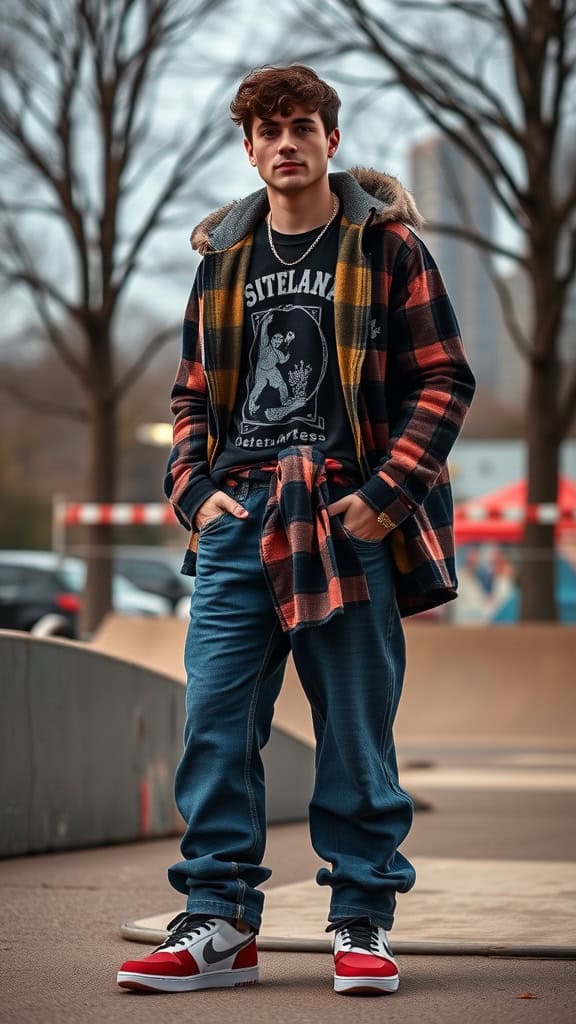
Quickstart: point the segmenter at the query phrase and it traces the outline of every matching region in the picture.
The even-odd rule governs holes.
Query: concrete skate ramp
[[[429,745],[498,744],[509,746],[576,746],[576,627],[539,623],[487,627],[455,626],[434,623],[408,622],[406,626],[408,664],[404,691],[400,706],[395,732],[399,744]]]
[[[90,846],[182,832],[182,822],[173,801],[173,778],[182,747],[185,709],[183,685],[175,678],[84,645],[58,639],[40,639],[21,632],[0,631],[0,703],[0,856]],[[313,781],[314,757],[312,749],[281,730],[275,730],[263,754],[267,780],[267,812],[269,821],[287,821],[305,818]]]
[[[148,619],[132,617],[128,618],[111,614],[107,616],[93,638],[91,646],[131,662],[160,672],[184,683],[185,679],[183,656],[187,622],[173,617]],[[303,743],[307,747],[314,746],[314,737],[309,707],[302,689],[291,656],[287,663],[283,687],[275,707],[274,728],[280,731],[299,745]]]
[[[576,627],[541,624],[483,627],[454,626],[406,620],[405,627],[407,646],[407,673],[395,729],[398,747],[475,744],[574,746],[576,734]],[[187,623],[174,619],[135,620],[109,616],[94,640],[97,647],[185,681],[182,657]],[[274,726],[300,744],[315,745],[309,708],[290,656],[282,690],[275,707]]]
[[[570,861],[544,861],[467,858],[433,858],[411,855],[418,883],[408,896],[400,894],[391,945],[395,953],[470,955],[549,956],[576,958],[576,921],[566,891],[576,886],[576,865]],[[330,894],[329,886],[320,888],[313,878],[266,889],[265,909],[258,944],[259,949],[301,950],[330,953],[332,936],[323,930],[328,917]],[[157,945],[167,937],[167,924],[179,912],[175,900],[171,912],[123,924],[120,931],[125,939]]]

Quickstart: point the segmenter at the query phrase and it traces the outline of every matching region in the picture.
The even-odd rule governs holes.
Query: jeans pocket
[[[226,517],[231,514],[228,510],[224,510],[219,514],[213,517],[200,527],[198,532],[199,538],[203,536],[219,523]]]
[[[367,545],[371,547],[376,545],[380,545],[385,538],[368,539],[364,539],[359,537],[354,534],[342,523],[342,526],[346,534],[353,543],[360,545]]]
[[[198,531],[199,538],[212,530],[211,529],[224,520],[226,517],[232,514],[226,509],[213,517],[200,527]],[[240,484],[235,494],[235,489],[225,484],[221,484],[220,490],[230,497],[234,497],[240,504],[245,496],[246,488],[244,484]]]

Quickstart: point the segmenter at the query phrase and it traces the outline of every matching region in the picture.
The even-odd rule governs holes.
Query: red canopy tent
[[[517,543],[522,539],[526,514],[527,484],[526,480],[520,480],[479,498],[467,500],[455,506],[455,537],[456,543],[487,541]],[[568,532],[576,530],[576,482],[562,475],[559,480],[558,501],[559,520],[556,528],[557,536],[562,537]]]

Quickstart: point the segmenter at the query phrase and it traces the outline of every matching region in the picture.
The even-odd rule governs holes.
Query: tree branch
[[[572,186],[568,191],[563,201],[558,205],[558,217],[560,222],[562,222],[569,218],[576,206],[576,169],[575,171]]]
[[[522,41],[522,34],[519,26],[513,16],[511,9],[507,0],[496,0],[497,6],[499,6],[502,13],[502,21],[511,39],[513,39],[516,44],[520,44]]]
[[[9,200],[0,201],[0,208],[3,207],[10,214],[26,215],[29,214],[37,214],[45,216],[59,216],[59,208],[46,203],[25,202],[21,202]]]
[[[82,327],[82,322],[79,317],[78,312],[58,290],[53,285],[37,276],[35,272],[25,269],[17,271],[0,261],[0,275],[8,284],[24,284],[33,291],[41,293],[48,297],[53,299],[65,312],[75,317]]]
[[[445,0],[435,4],[434,11],[444,12],[453,11],[461,12],[472,19],[492,24],[494,20],[494,11],[490,4],[482,2],[475,2],[473,0]],[[430,13],[430,0],[396,0],[396,5],[400,10]]]
[[[145,371],[153,359],[166,343],[178,337],[178,333],[181,328],[181,323],[179,322],[167,328],[162,329],[149,340],[144,348],[132,365],[124,372],[114,387],[113,398],[118,399],[123,398]]]
[[[499,299],[503,319],[513,342],[521,356],[531,362],[533,355],[533,349],[519,323],[510,291],[504,279],[489,271],[491,280]]]
[[[425,225],[425,230],[435,233],[444,234],[462,239],[479,248],[513,260],[521,266],[527,268],[528,260],[519,252],[502,245],[479,233],[476,230],[453,224],[426,220]]]
[[[10,223],[6,220],[5,225],[6,235],[13,253],[19,262],[20,269],[15,272],[27,282],[34,305],[51,343],[70,370],[86,385],[89,381],[87,368],[68,347],[64,336],[51,317],[47,302],[47,297],[51,297],[60,304],[82,324],[80,315],[57,290],[37,274],[32,260],[21,237],[14,231]]]
[[[512,256],[520,266],[527,267],[527,261],[517,253],[502,252],[502,248],[488,238],[484,239],[485,244],[480,244],[480,236],[471,210],[467,195],[462,188],[458,177],[452,164],[448,161],[447,174],[447,181],[450,193],[456,204],[463,225],[454,226],[462,232],[461,236],[479,247],[481,251],[481,260],[485,271],[490,279],[498,297],[503,319],[512,340],[522,357],[530,361],[533,356],[533,350],[518,321],[509,288],[503,279],[495,274],[487,252],[499,249],[501,255]],[[447,233],[450,233],[450,225],[446,225]]]
[[[424,60],[427,66],[423,70],[436,89],[442,89],[444,98],[436,97],[437,102],[442,102],[446,110],[454,110],[463,117],[466,111],[472,109],[471,99],[456,95],[455,81],[473,90],[481,100],[488,100],[494,111],[475,109],[478,119],[501,129],[519,145],[522,141],[522,134],[512,122],[498,95],[491,89],[487,81],[467,71],[456,62],[445,52],[439,52],[421,44],[414,44],[398,34],[386,21],[373,15],[373,20],[384,35],[389,37],[421,65]],[[360,8],[359,0],[352,0],[354,7]],[[391,55],[387,48],[386,54],[387,60]],[[426,82],[422,74],[419,81]],[[382,45],[378,39],[378,47]]]
[[[136,266],[137,257],[150,233],[157,227],[161,216],[168,203],[173,200],[189,180],[191,171],[197,164],[202,164],[212,157],[235,133],[235,129],[231,122],[224,122],[213,126],[211,138],[205,130],[200,138],[196,137],[179,156],[165,185],[158,195],[147,216],[133,239],[131,246],[112,288],[110,300],[113,308]]]
[[[72,107],[74,94],[79,84],[83,42],[79,24],[76,22],[74,40],[68,52],[68,69],[65,64],[60,80],[61,88],[56,133],[59,142],[64,172],[61,183],[62,196],[67,219],[76,242],[77,257],[79,262],[83,304],[88,305],[90,301],[90,284],[88,248],[83,217],[74,199],[77,188],[77,184],[72,155]]]
[[[419,66],[418,57],[420,50],[398,35],[390,26],[386,25],[386,34],[412,58],[406,63],[395,56],[384,42],[373,30],[363,5],[357,0],[347,0],[356,22],[372,45],[373,51],[381,56],[396,72],[399,82],[410,94],[415,102],[421,106],[427,116],[467,154],[480,170],[490,188],[507,211],[513,220],[523,219],[522,203],[523,193],[497,152],[481,128],[477,110],[473,116],[466,105],[456,97],[439,95],[435,89],[412,69]],[[458,131],[440,115],[439,109],[462,120],[462,128]],[[496,180],[500,175],[520,205],[512,204]],[[480,143],[481,152],[472,144],[471,139]]]
[[[89,418],[84,410],[59,403],[37,396],[31,395],[13,380],[7,382],[3,379],[0,383],[0,391],[23,406],[30,408],[33,412],[72,420],[81,423],[87,423]]]
[[[558,50],[555,61],[556,71],[556,80],[552,97],[550,127],[559,126],[564,88],[573,70],[573,66],[571,62],[565,60],[567,33],[560,28],[558,35]],[[560,20],[560,25],[562,22],[562,9],[558,13]],[[562,8],[566,5],[562,3]]]
[[[18,92],[27,112],[32,112],[50,138],[58,143],[62,160],[62,169],[52,165],[45,157],[39,145],[32,141],[24,126],[24,117],[14,113],[7,101],[0,108],[0,131],[21,156],[27,166],[32,166],[59,199],[59,211],[74,240],[86,294],[88,278],[88,258],[82,216],[74,201],[75,186],[70,148],[70,107],[74,90],[78,84],[81,43],[76,37],[71,50],[68,42],[59,54],[59,59],[52,62],[56,84],[51,83],[51,89],[57,96],[58,115],[54,124],[37,106],[32,96],[30,83],[23,78],[16,58],[11,55],[9,63],[10,81]],[[44,10],[41,5],[33,4],[35,8],[40,8],[44,27],[50,27],[49,12]],[[38,87],[38,73],[35,68],[36,83]]]

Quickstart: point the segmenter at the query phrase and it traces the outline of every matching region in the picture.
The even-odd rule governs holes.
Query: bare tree
[[[561,361],[560,343],[570,295],[576,280],[576,153],[574,147],[576,56],[576,0],[377,0],[328,0],[318,8],[312,0],[299,0],[310,30],[328,47],[364,54],[362,82],[382,80],[382,88],[390,89],[390,77],[435,127],[453,142],[482,175],[503,214],[524,239],[520,247],[509,246],[483,232],[482,225],[429,223],[427,229],[446,232],[490,254],[508,257],[521,267],[529,282],[532,311],[530,329],[522,329],[512,295],[502,280],[493,277],[509,334],[530,367],[525,426],[528,454],[528,503],[553,503],[557,500],[560,444],[568,432],[576,411],[576,362]],[[557,618],[554,581],[554,526],[528,521],[524,535],[520,579],[523,620]]]
[[[89,496],[95,502],[113,502],[117,486],[117,405],[163,344],[176,335],[176,323],[144,338],[132,365],[119,370],[118,352],[122,342],[121,314],[128,286],[143,268],[143,254],[157,234],[178,218],[178,204],[190,203],[195,173],[220,152],[234,128],[223,118],[213,118],[220,94],[202,95],[201,86],[186,80],[192,114],[185,132],[170,119],[170,91],[164,88],[175,53],[185,39],[188,62],[194,63],[195,35],[204,30],[204,21],[226,0],[29,0],[25,6],[8,0],[0,15],[2,39],[0,90],[0,167],[6,191],[0,209],[3,242],[0,271],[6,285],[25,290],[47,340],[73,375],[79,390],[60,412],[69,413],[72,421],[88,417],[90,439]],[[84,626],[91,632],[111,605],[111,566],[109,558],[89,558]],[[89,541],[94,548],[110,548],[110,527],[94,526]],[[160,132],[153,111],[168,111]]]

